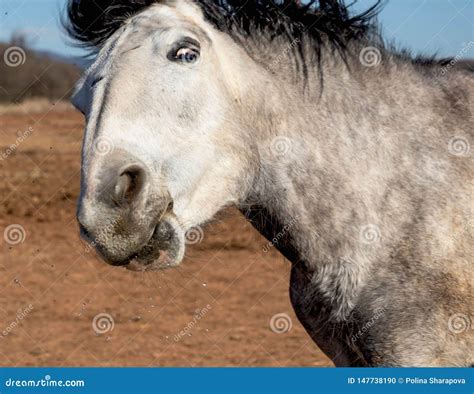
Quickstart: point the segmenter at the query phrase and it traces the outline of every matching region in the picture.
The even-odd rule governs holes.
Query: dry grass
[[[43,98],[36,98],[32,99],[29,99],[17,104],[10,103],[0,104],[0,115],[5,114],[16,114],[33,113],[37,113],[48,112],[52,110],[57,110],[62,111],[73,110],[73,105],[68,101],[60,101],[56,102]]]

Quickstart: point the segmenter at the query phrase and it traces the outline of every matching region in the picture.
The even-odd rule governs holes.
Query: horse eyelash
[[[189,47],[196,50],[200,53],[201,48],[200,47],[200,43],[196,40],[192,38],[188,37],[185,37],[176,42],[176,43],[173,48],[177,51],[178,50],[184,47]]]

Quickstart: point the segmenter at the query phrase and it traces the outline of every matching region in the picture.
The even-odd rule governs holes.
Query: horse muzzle
[[[90,171],[91,175],[84,171],[82,184],[84,188],[79,199],[77,215],[81,235],[98,253],[107,263],[117,266],[124,266],[131,270],[142,271],[162,269],[178,265],[184,256],[185,234],[173,212],[173,204],[168,192],[162,188],[156,191],[156,185],[160,182],[153,182],[154,177],[144,163],[124,151],[119,152],[115,151],[104,158],[95,171]]]

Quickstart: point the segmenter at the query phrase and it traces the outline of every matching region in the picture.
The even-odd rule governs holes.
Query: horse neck
[[[443,124],[456,124],[459,135],[468,135],[472,128],[469,124],[470,104],[460,100],[446,100],[446,95],[461,97],[468,96],[470,87],[460,88],[470,81],[465,73],[452,70],[448,78],[437,77],[438,65],[414,65],[410,59],[399,58],[383,52],[383,62],[377,67],[366,67],[359,62],[358,51],[354,47],[353,55],[347,59],[349,66],[337,55],[323,54],[322,69],[323,80],[322,93],[317,66],[308,67],[308,79],[296,84],[283,76],[287,70],[281,69],[281,74],[265,76],[255,82],[254,92],[260,92],[249,108],[249,146],[258,145],[258,174],[242,209],[255,217],[253,224],[270,240],[277,238],[277,247],[293,261],[302,260],[315,267],[322,262],[337,261],[361,252],[359,229],[381,219],[381,211],[387,191],[384,187],[389,180],[405,190],[423,190],[417,180],[432,177],[432,173],[416,163],[430,167],[435,148],[442,156],[446,148],[443,144],[433,145],[433,141],[448,141],[452,133]],[[418,195],[409,196],[413,205],[406,208],[406,214],[392,218],[393,223],[385,231],[402,227],[411,220],[410,209],[416,210]],[[381,255],[361,257],[375,261]],[[380,247],[372,253],[383,253]],[[451,107],[451,112],[446,110],[445,105]],[[433,80],[432,84],[426,83],[429,78]],[[393,234],[386,234],[387,239]]]
[[[318,136],[316,125],[321,124],[322,114],[317,111],[321,96],[320,74],[316,69],[305,71],[306,76],[303,75],[303,67],[292,64],[290,59],[280,59],[280,65],[275,74],[269,74],[267,69],[260,80],[256,81],[254,91],[258,95],[251,100],[249,107],[244,110],[247,114],[250,144],[257,142],[257,158],[258,168],[251,191],[241,206],[241,210],[258,231],[268,239],[286,258],[294,263],[309,259],[300,252],[304,249],[312,230],[311,216],[306,213],[308,205],[314,203],[315,194],[312,189],[317,187],[312,176],[321,169],[321,164],[315,162],[313,158],[322,156],[320,147],[324,140],[324,136]]]
[[[260,88],[257,81],[255,91],[265,92],[252,103],[254,116],[249,117],[251,138],[258,143],[258,170],[252,190],[241,208],[255,227],[268,239],[293,263],[304,261],[310,266],[315,266],[321,261],[334,261],[350,253],[352,240],[346,236],[341,218],[344,214],[351,215],[351,177],[354,173],[354,161],[370,154],[373,145],[377,143],[377,125],[367,114],[367,108],[381,106],[381,110],[390,110],[390,97],[382,98],[376,87],[381,79],[381,70],[366,73],[353,57],[354,68],[350,71],[339,55],[328,55],[325,59],[323,54],[322,68],[323,82],[322,86],[318,67],[308,67],[306,79],[300,78],[299,84],[284,75],[288,70],[283,63],[279,74],[262,77]],[[360,130],[360,135],[353,135],[350,126]],[[340,195],[347,195],[347,205],[340,199]],[[351,119],[356,125],[347,125]]]

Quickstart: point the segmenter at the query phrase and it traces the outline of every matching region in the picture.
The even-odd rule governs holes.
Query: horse
[[[313,340],[337,366],[468,366],[474,363],[473,205],[473,172],[470,142],[473,136],[474,74],[465,67],[456,67],[456,59],[445,61],[412,55],[383,40],[376,19],[380,3],[358,14],[341,0],[308,1],[234,0],[75,0],[68,3],[65,23],[70,35],[97,57],[77,84],[72,102],[87,118],[81,159],[81,190],[78,201],[77,217],[82,237],[91,241],[106,263],[138,271],[151,271],[178,266],[183,259],[187,232],[206,223],[225,207],[234,206],[291,262],[290,299],[299,320]]]

